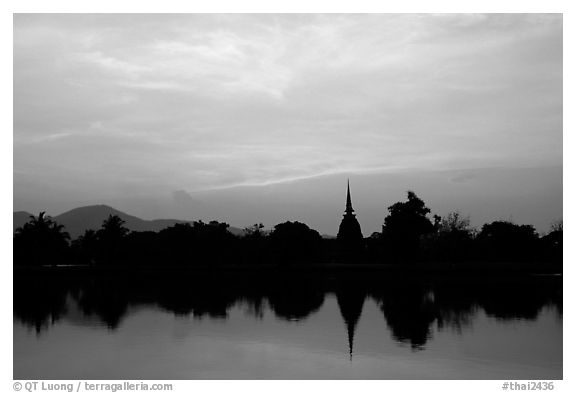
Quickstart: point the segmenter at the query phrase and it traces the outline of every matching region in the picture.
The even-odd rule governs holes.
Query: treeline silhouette
[[[304,320],[321,308],[328,297],[335,296],[343,321],[343,338],[352,354],[355,330],[367,300],[375,302],[389,328],[389,332],[397,342],[406,344],[413,349],[424,349],[434,330],[451,329],[458,332],[471,325],[475,315],[481,311],[490,317],[504,321],[535,320],[544,308],[553,309],[560,318],[562,314],[562,278],[553,276],[497,277],[438,277],[434,278],[396,275],[342,274],[327,276],[322,274],[278,273],[271,276],[254,273],[211,273],[174,275],[167,273],[132,274],[127,272],[113,277],[109,275],[40,273],[16,272],[14,279],[14,317],[40,334],[61,320],[83,318],[82,324],[98,325],[110,329],[118,328],[131,311],[139,306],[157,307],[178,316],[192,316],[196,318],[226,318],[232,307],[239,307],[255,318],[262,318],[265,313],[271,312],[279,319],[292,322]]]
[[[471,227],[469,219],[454,211],[443,218],[437,215],[430,217],[431,211],[414,192],[408,191],[406,201],[398,202],[389,207],[381,232],[374,232],[351,252],[348,247],[345,252],[338,240],[324,238],[315,230],[300,221],[279,223],[267,232],[261,223],[245,228],[244,235],[237,236],[228,231],[229,224],[216,221],[185,223],[179,223],[158,232],[130,232],[118,216],[110,215],[98,230],[89,230],[72,242],[64,227],[42,212],[14,232],[14,264],[18,266],[73,265],[108,266],[177,266],[182,267],[236,265],[246,266],[261,265],[291,265],[320,263],[381,264],[432,262],[456,264],[498,262],[545,263],[560,272],[562,263],[563,233],[562,223],[555,224],[546,235],[540,236],[532,225],[520,225],[505,221],[496,221],[483,225],[479,231]]]

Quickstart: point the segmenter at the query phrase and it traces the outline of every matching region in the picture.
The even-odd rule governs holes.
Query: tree
[[[236,242],[237,238],[228,230],[229,224],[212,220],[207,225],[201,221],[193,223],[193,227],[195,231],[195,235],[198,240],[195,249],[202,262],[211,264],[218,263],[229,263],[237,256],[236,247]]]
[[[448,261],[453,262],[460,260],[468,259],[470,255],[474,231],[470,226],[470,221],[469,217],[463,217],[460,212],[454,211],[443,217],[434,216],[435,220],[434,226],[436,230],[425,237],[425,242],[426,254],[433,259],[440,261]]]
[[[293,222],[289,221],[276,225],[269,236],[271,246],[273,252],[278,258],[286,261],[292,259],[310,259],[318,256],[322,245],[322,237],[317,231],[310,228],[305,224],[297,221]]]
[[[72,248],[77,257],[81,262],[85,263],[90,264],[94,263],[96,256],[98,248],[98,236],[95,230],[87,229],[85,233],[72,242]]]
[[[471,233],[470,224],[470,217],[463,217],[459,211],[455,211],[450,213],[446,216],[441,218],[439,227],[439,231],[445,233],[464,233],[469,234]]]
[[[15,263],[20,264],[41,265],[62,263],[64,259],[68,257],[70,235],[64,230],[64,226],[57,223],[50,217],[46,216],[45,212],[40,212],[38,217],[30,216],[30,221],[24,224],[21,228],[17,228],[14,237],[14,251]]]
[[[137,266],[141,266],[158,264],[163,259],[160,252],[158,239],[159,235],[153,231],[132,231],[123,239],[121,251],[122,263]]]
[[[484,258],[506,261],[510,261],[515,260],[524,261],[532,259],[536,256],[538,237],[535,228],[531,225],[519,225],[506,221],[495,221],[488,224],[484,224],[476,239],[481,254]]]
[[[109,215],[109,217],[103,222],[101,230],[99,232],[100,238],[120,239],[127,235],[130,230],[124,227],[125,221],[121,219],[118,215]]]
[[[244,235],[240,239],[241,258],[243,262],[251,264],[256,263],[263,263],[264,257],[268,235],[266,231],[264,231],[264,225],[261,223],[260,223],[244,228]]]
[[[563,223],[561,219],[552,223],[549,233],[544,236],[540,239],[542,256],[543,256],[543,260],[548,260],[551,262],[561,265],[563,260]]]
[[[164,256],[163,263],[170,265],[183,265],[190,264],[193,260],[195,256],[195,244],[197,244],[194,227],[189,223],[178,223],[170,227],[161,230],[158,235],[159,247],[161,249]]]
[[[383,233],[383,237],[389,248],[389,252],[397,257],[413,257],[417,255],[420,244],[420,240],[423,235],[430,233],[434,230],[434,226],[427,216],[431,211],[419,197],[412,191],[407,191],[407,202],[398,202],[388,207],[389,215],[384,219]]]
[[[98,243],[98,251],[100,262],[109,263],[118,260],[122,242],[130,230],[124,227],[125,222],[118,215],[110,215],[107,219],[103,221],[101,229],[97,231]]]
[[[229,224],[223,222],[213,221],[206,223],[200,220],[192,223],[180,223],[164,229],[158,233],[159,249],[165,256],[163,260],[165,264],[188,265],[194,264],[199,265],[213,265],[219,263],[229,263],[237,260],[238,255],[237,248],[237,238],[229,230]]]
[[[259,238],[264,236],[265,235],[264,226],[261,222],[257,224],[253,224],[252,226],[244,228],[245,238]]]
[[[553,222],[550,227],[550,232],[563,232],[563,220],[560,219]]]

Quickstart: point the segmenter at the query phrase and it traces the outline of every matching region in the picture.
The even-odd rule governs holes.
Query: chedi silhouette
[[[348,179],[347,192],[347,196],[345,213],[339,227],[337,238],[339,244],[342,251],[349,253],[356,253],[362,251],[364,248],[364,238],[362,234],[361,228],[353,209],[350,192],[350,185]]]

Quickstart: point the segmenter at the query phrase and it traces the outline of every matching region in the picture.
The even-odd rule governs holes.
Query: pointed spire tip
[[[352,207],[351,197],[350,192],[349,180],[348,179],[347,192],[346,209],[346,213],[351,213],[354,211]]]

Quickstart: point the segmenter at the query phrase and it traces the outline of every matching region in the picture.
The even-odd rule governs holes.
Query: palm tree
[[[125,221],[116,215],[109,215],[109,217],[103,222],[102,227],[97,233],[98,240],[101,250],[103,259],[102,262],[107,263],[111,263],[119,257],[119,252],[124,239],[130,230],[124,227]]]
[[[123,238],[128,234],[129,230],[125,226],[124,228],[125,221],[116,215],[111,215],[105,220],[104,220],[101,228],[98,232],[99,238],[105,241],[118,241]]]
[[[94,264],[97,255],[98,249],[98,236],[96,231],[91,229],[87,229],[83,234],[73,241],[71,246],[75,253],[83,263]]]
[[[18,263],[38,265],[51,264],[56,264],[64,258],[69,246],[70,234],[64,230],[64,226],[56,222],[44,212],[40,212],[38,217],[30,216],[30,221],[26,223],[20,228],[16,229],[14,237],[14,247],[15,261]]]

